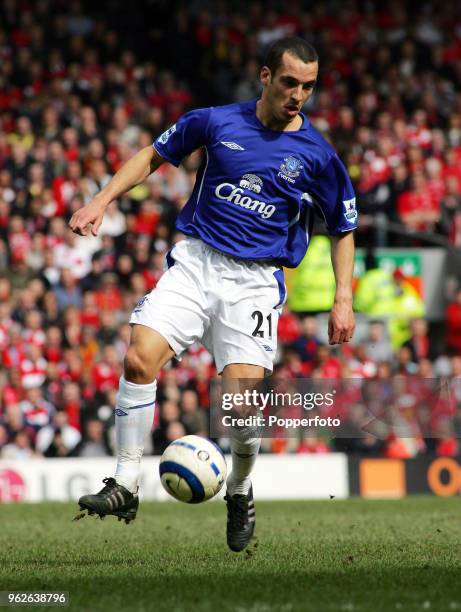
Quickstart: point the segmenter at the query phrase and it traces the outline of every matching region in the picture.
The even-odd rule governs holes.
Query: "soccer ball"
[[[206,438],[194,435],[186,435],[170,443],[161,457],[159,469],[162,485],[168,493],[178,500],[187,503],[199,503],[212,498],[219,492],[225,481],[227,473],[227,465],[223,454],[219,447]]]

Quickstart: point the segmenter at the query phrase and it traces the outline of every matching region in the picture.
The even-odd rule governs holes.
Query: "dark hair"
[[[318,55],[316,49],[309,43],[303,39],[295,36],[280,38],[270,46],[266,54],[264,65],[270,69],[272,74],[274,74],[281,64],[281,60],[284,53],[287,52],[306,63],[318,61]]]

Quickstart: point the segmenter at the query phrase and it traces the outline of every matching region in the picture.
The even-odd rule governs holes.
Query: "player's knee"
[[[158,373],[158,369],[154,359],[151,356],[143,355],[136,346],[130,346],[126,354],[124,361],[124,376],[128,381],[140,384],[147,384],[153,381],[156,377]]]

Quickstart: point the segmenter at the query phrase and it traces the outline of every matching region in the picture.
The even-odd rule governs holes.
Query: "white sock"
[[[151,430],[153,422],[157,385],[157,381],[142,385],[129,382],[122,376],[119,382],[119,389],[116,400],[116,416],[117,466],[115,476],[116,482],[136,494],[140,469],[140,461],[143,453],[145,439]]]
[[[233,436],[231,439],[232,463],[232,470],[227,479],[226,484],[228,493],[232,496],[236,494],[247,495],[250,488],[251,482],[249,476],[254,466],[259,450],[261,442],[261,438],[250,438],[246,440],[239,437]]]

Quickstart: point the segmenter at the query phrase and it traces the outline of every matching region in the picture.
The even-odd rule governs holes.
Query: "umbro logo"
[[[118,407],[115,411],[115,414],[120,417],[129,415],[128,414],[128,413],[119,408]]]
[[[221,141],[221,144],[233,150],[239,150],[244,151],[245,149],[236,143],[235,142]]]

